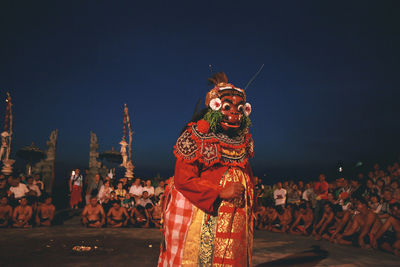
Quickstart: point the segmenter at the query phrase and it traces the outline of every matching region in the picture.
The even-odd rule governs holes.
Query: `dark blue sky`
[[[87,165],[89,149],[89,131],[93,131],[98,135],[101,151],[117,147],[122,135],[122,107],[125,102],[130,109],[134,131],[134,161],[139,175],[169,174],[173,168],[174,161],[172,148],[183,125],[191,117],[195,104],[200,97],[203,103],[208,87],[206,80],[210,73],[207,65],[212,64],[215,71],[225,71],[231,82],[238,86],[244,86],[261,65],[265,64],[263,71],[247,90],[248,100],[253,105],[252,130],[256,144],[256,154],[252,164],[257,174],[267,173],[271,177],[306,177],[335,166],[338,159],[346,162],[395,160],[399,155],[399,113],[400,29],[399,4],[395,1],[242,1],[236,4],[231,1],[186,1],[178,4],[166,1],[55,1],[0,1],[0,89],[3,96],[8,89],[14,100],[14,151],[33,142],[43,148],[51,130],[59,128],[57,159],[62,168]]]

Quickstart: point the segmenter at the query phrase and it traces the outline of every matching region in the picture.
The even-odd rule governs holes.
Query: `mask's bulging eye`
[[[238,111],[241,112],[243,112],[243,105],[239,105],[238,107]]]
[[[225,110],[230,110],[230,108],[231,108],[229,103],[224,103],[222,107],[224,111]]]

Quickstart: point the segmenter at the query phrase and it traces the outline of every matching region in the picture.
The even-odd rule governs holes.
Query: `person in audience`
[[[262,229],[264,229],[266,222],[267,218],[266,207],[262,206],[264,205],[258,205],[256,209],[254,216],[255,214],[256,221],[255,228],[259,230]]]
[[[35,174],[37,175],[34,175],[34,184],[38,186],[41,192],[44,192],[44,184],[42,180],[41,179],[39,174]]]
[[[130,221],[132,225],[136,227],[147,228],[149,227],[149,215],[147,210],[141,205],[137,205],[136,207],[132,209],[130,216]]]
[[[389,216],[389,208],[391,203],[392,205],[395,201],[392,197],[392,191],[388,188],[384,190],[383,197],[382,206],[379,214],[379,218],[382,219],[383,224],[384,222]]]
[[[39,206],[37,210],[36,217],[36,225],[39,226],[51,226],[55,213],[55,207],[52,203],[52,197],[49,195],[47,195],[44,200],[44,203],[40,205]]]
[[[8,227],[11,220],[12,219],[13,211],[12,207],[8,204],[8,199],[6,196],[2,196],[0,202],[0,226],[1,228]]]
[[[28,177],[27,180],[27,187],[29,191],[28,190],[27,194],[38,198],[39,197],[42,195],[41,191],[38,185],[34,184],[34,178],[32,177]]]
[[[290,204],[294,204],[299,205],[300,203],[300,201],[301,191],[300,191],[295,183],[293,183],[289,189],[287,195],[287,203]]]
[[[290,224],[292,220],[292,215],[289,209],[284,207],[281,205],[280,205],[276,207],[276,208],[278,215],[277,215],[279,222],[279,227],[277,224],[273,226],[272,231],[275,232],[279,232],[286,233],[290,227]]]
[[[148,199],[149,197],[150,199],[154,197],[155,192],[154,188],[151,184],[151,180],[149,179],[147,180],[146,181],[146,185],[147,186],[143,187],[143,192],[146,191],[147,191],[148,195]]]
[[[133,198],[129,195],[131,194],[126,194],[125,198],[122,202],[122,207],[124,207],[128,212],[128,214],[135,205],[135,202]]]
[[[80,173],[80,169],[75,169],[72,173],[70,178],[69,180],[70,200],[70,205],[71,209],[78,209],[78,205],[82,202],[82,195],[83,181],[83,177]]]
[[[274,195],[275,205],[278,206],[284,206],[286,203],[286,197],[287,193],[286,189],[282,188],[282,183],[280,182],[277,183],[277,187],[274,191]]]
[[[106,180],[102,186],[100,188],[99,192],[97,196],[99,203],[102,204],[107,200],[110,199],[111,193],[113,190],[113,189],[110,185],[110,181],[108,180]]]
[[[314,217],[313,210],[304,203],[301,203],[299,207],[299,212],[294,222],[290,228],[289,232],[292,234],[299,235],[304,235],[309,236],[312,232],[312,228]]]
[[[81,216],[83,225],[84,225],[90,228],[101,228],[105,223],[105,213],[103,208],[102,205],[98,204],[96,196],[91,196],[90,203],[86,205],[83,211]]]
[[[161,228],[161,220],[162,214],[163,200],[162,193],[160,196],[160,200],[149,210],[150,220],[150,221],[155,227],[160,228]]]
[[[337,236],[337,243],[347,245],[352,245],[359,246],[363,248],[367,248],[370,244],[369,232],[373,233],[372,234],[376,231],[377,227],[373,228],[374,225],[378,225],[377,222],[379,223],[377,215],[373,212],[368,209],[368,203],[363,199],[358,199],[357,202],[357,210],[359,213],[355,215],[352,221],[350,226],[345,230],[343,234]]]
[[[2,196],[8,197],[9,195],[9,189],[7,185],[7,181],[5,177],[3,176],[5,175],[0,175],[0,197],[4,197]]]
[[[312,232],[315,237],[315,240],[321,240],[323,235],[328,232],[328,230],[334,223],[335,215],[333,211],[332,204],[328,202],[327,201],[324,205],[324,211],[321,219],[315,226],[313,232]]]
[[[148,204],[154,205],[152,201],[150,200],[149,195],[147,191],[143,191],[142,197],[137,201],[139,202],[136,202],[136,205],[140,205],[144,207]]]
[[[317,195],[316,200],[316,204],[314,212],[314,218],[315,222],[321,221],[320,220],[322,216],[325,201],[326,203],[329,186],[327,182],[326,181],[326,177],[324,174],[320,174],[318,179],[320,180],[314,184],[314,191]]]
[[[31,206],[27,205],[28,203],[26,197],[22,196],[19,200],[20,205],[15,208],[13,214],[13,227],[20,228],[28,228],[32,227],[32,225],[30,221],[32,217],[33,212]]]
[[[24,184],[20,182],[19,178],[13,179],[11,177],[11,182],[9,190],[11,194],[11,195],[14,199],[18,200],[25,196],[29,191],[28,187]]]
[[[142,185],[141,187],[141,182],[140,178],[136,178],[134,183],[130,188],[129,193],[134,199],[136,203],[142,195],[143,189]]]
[[[159,198],[160,194],[164,192],[164,187],[165,183],[164,181],[160,181],[158,186],[155,189],[155,196]]]
[[[374,248],[380,248],[396,255],[400,255],[400,203],[397,202],[391,205],[391,215],[377,232],[375,236],[372,233],[371,243]],[[394,231],[390,231],[391,228]]]
[[[374,213],[379,214],[381,210],[382,206],[381,202],[380,204],[380,199],[379,195],[375,194],[371,194],[369,198],[369,207]]]
[[[115,199],[112,203],[112,207],[110,209],[107,214],[107,223],[109,227],[115,228],[119,228],[127,225],[129,219],[129,215],[124,207],[121,207],[121,202],[119,201],[115,201]]]
[[[127,193],[125,189],[123,189],[123,184],[120,180],[117,185],[117,189],[115,191],[116,196],[120,201],[121,204],[123,200],[124,200]]]
[[[271,203],[272,204],[267,205],[266,210],[266,216],[267,216],[265,224],[265,230],[270,231],[272,231],[274,226],[274,225],[278,224],[279,220],[278,217],[278,213],[276,210],[275,206]]]

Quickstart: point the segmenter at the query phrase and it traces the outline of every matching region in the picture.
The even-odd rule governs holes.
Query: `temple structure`
[[[42,160],[35,165],[32,170],[33,174],[39,174],[42,178],[44,185],[46,193],[52,193],[53,186],[55,177],[55,167],[56,153],[58,133],[57,129],[51,132],[49,139],[46,143],[48,148],[46,152],[46,158]]]
[[[99,156],[98,147],[99,149],[98,139],[96,134],[92,132],[90,132],[90,143],[89,162],[89,167],[87,177],[87,182],[90,183],[96,174],[101,173],[101,163],[102,162],[98,161]]]

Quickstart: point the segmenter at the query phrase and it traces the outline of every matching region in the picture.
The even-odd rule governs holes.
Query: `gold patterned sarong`
[[[253,188],[246,187],[251,183],[248,176],[240,168],[229,168],[221,180],[220,186],[224,187],[232,183],[242,183],[246,189],[244,194],[241,198],[230,201],[222,201],[218,211],[218,216],[212,216],[193,206],[193,210],[192,219],[185,242],[182,262],[182,266],[251,266],[252,243],[253,233],[252,217]]]

